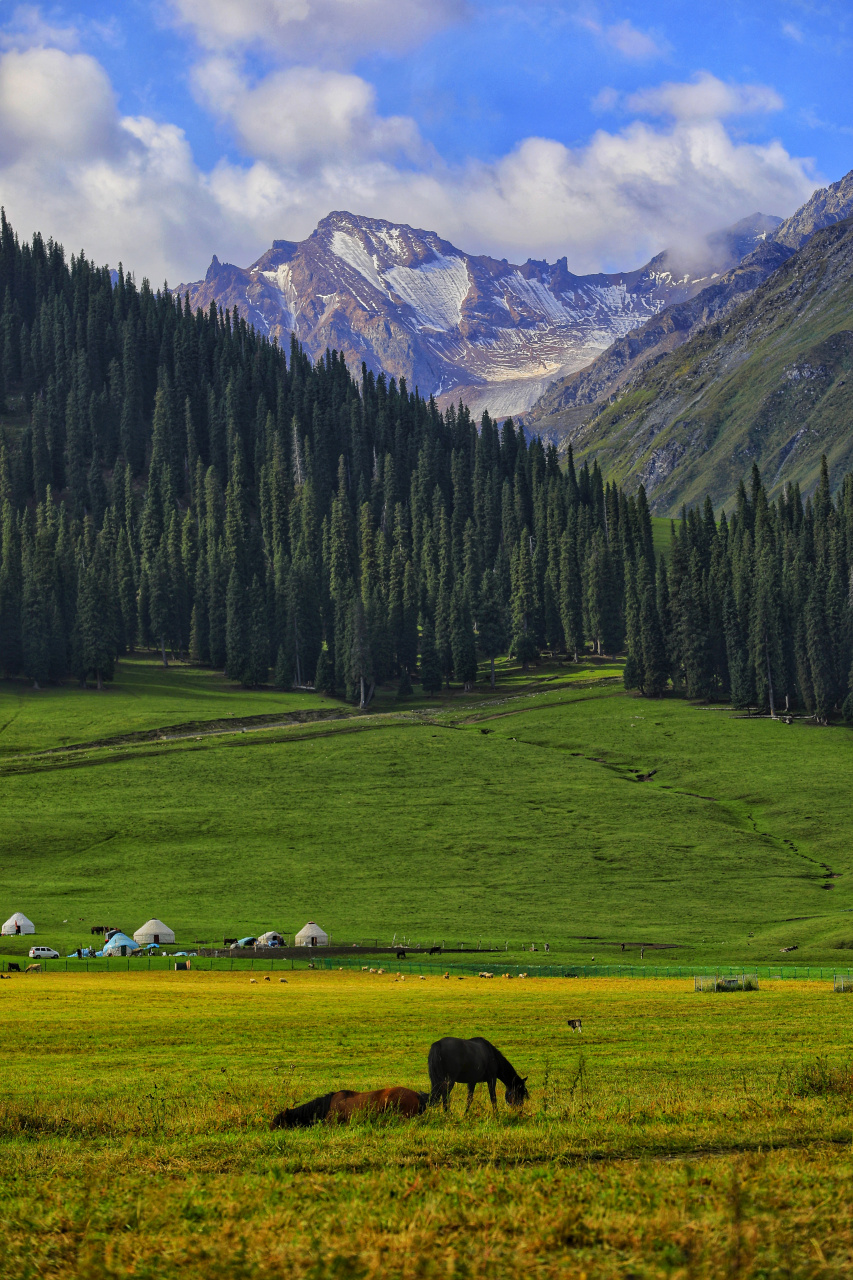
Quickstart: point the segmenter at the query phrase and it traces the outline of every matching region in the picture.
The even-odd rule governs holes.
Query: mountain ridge
[[[713,284],[682,301],[676,302],[611,346],[585,368],[553,382],[522,419],[527,429],[554,443],[568,443],[600,407],[633,380],[645,368],[689,340],[695,334],[739,304],[743,296],[758,287],[795,252],[802,248],[816,231],[832,225],[853,213],[853,170],[831,185],[815,191],[806,203],[776,227],[754,250]]]
[[[595,460],[621,485],[645,484],[652,511],[669,515],[709,494],[716,507],[732,500],[741,477],[756,463],[771,496],[789,481],[810,492],[819,480],[822,454],[827,456],[831,480],[836,481],[853,460],[853,401],[849,392],[853,375],[853,215],[816,231],[749,295],[671,352],[661,356],[641,371],[598,414],[572,432],[572,446],[578,460]]]
[[[518,412],[533,403],[555,377],[588,364],[600,352],[672,303],[692,298],[707,279],[739,261],[782,221],[769,215],[755,214],[713,235],[687,253],[667,249],[633,271],[576,275],[569,270],[566,256],[553,263],[533,259],[517,264],[483,255],[466,254],[435,232],[338,210],[327,215],[304,241],[278,240],[247,269],[221,262],[215,254],[203,281],[178,286],[194,306],[238,306],[241,314],[265,335],[286,343],[292,331],[311,358],[318,359],[328,347],[340,350],[354,372],[363,362],[374,371],[401,378],[443,404],[463,398],[477,415],[485,407],[496,417]]]

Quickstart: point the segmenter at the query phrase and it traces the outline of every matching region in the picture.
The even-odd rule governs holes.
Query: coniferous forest
[[[671,688],[692,698],[726,698],[737,708],[805,711],[823,723],[840,711],[851,720],[853,475],[832,495],[826,465],[817,492],[804,502],[795,486],[769,502],[756,468],[728,518],[706,507],[681,514],[667,559],[655,556],[645,491],[627,496],[593,467],[559,466],[556,450],[484,415],[479,429],[463,406],[443,414],[404,385],[364,370],[357,381],[334,351],[314,367],[294,342],[288,354],[217,305],[194,314],[182,298],[64,253],[52,240],[20,244],[4,216],[0,222],[0,409],[7,425],[0,439],[0,672],[34,682],[109,680],[117,657],[143,646],[221,670],[244,685],[309,686],[369,705],[375,686],[395,678],[405,698],[415,678],[429,694],[452,681],[471,687],[479,661],[510,652],[527,664],[544,649],[569,657],[626,652],[625,685],[654,697]]]

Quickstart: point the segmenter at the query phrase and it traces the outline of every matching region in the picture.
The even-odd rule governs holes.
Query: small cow
[[[20,965],[17,963],[9,962],[6,969],[10,972],[20,972]]]
[[[573,1031],[578,1033],[582,1033],[582,1020],[579,1018],[567,1020],[568,1027]]]
[[[223,947],[229,947],[236,944],[239,940],[236,938],[223,938]]]
[[[441,946],[433,946],[429,951],[429,955],[441,954],[442,950]]]
[[[398,960],[402,960],[406,959],[406,954],[405,950],[401,949],[396,949],[396,957]]]
[[[25,971],[27,973],[41,973],[41,965],[36,963],[28,966]]]

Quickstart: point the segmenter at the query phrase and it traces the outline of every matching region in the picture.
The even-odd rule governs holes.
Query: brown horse
[[[356,1114],[363,1114],[371,1118],[390,1113],[409,1119],[424,1112],[429,1100],[429,1095],[403,1087],[396,1086],[367,1092],[345,1090],[329,1093],[292,1109],[286,1109],[277,1114],[271,1122],[271,1129],[305,1127],[321,1121],[328,1123],[349,1122]]]

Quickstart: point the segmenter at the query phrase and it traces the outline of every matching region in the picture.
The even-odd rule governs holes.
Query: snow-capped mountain
[[[521,265],[462,252],[434,232],[334,211],[302,242],[280,240],[248,269],[222,263],[214,256],[204,280],[178,288],[189,293],[192,306],[235,306],[251,324],[286,345],[292,331],[311,357],[318,358],[328,347],[339,350],[356,371],[364,361],[370,369],[397,377],[444,402],[462,397],[476,414],[487,408],[497,416],[520,412],[532,404],[552,381],[591,362],[599,353],[671,303],[686,299],[747,254],[781,220],[757,214],[703,242],[700,251],[661,253],[645,267],[627,272],[578,276],[569,271],[565,257],[553,264],[531,260]]]

